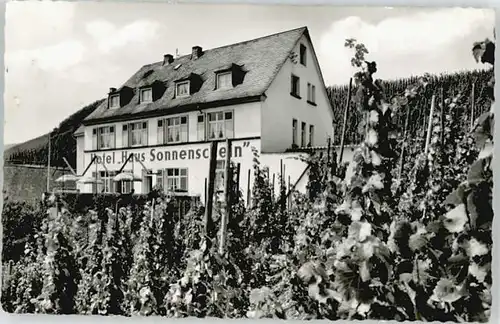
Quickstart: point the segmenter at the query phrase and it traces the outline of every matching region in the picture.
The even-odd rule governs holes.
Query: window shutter
[[[229,112],[225,112],[225,122],[224,120],[225,126],[225,132],[226,138],[233,138],[234,136],[234,122],[233,115],[232,111],[227,111]]]
[[[141,135],[142,139],[142,145],[148,145],[148,131],[147,122],[143,122],[142,125]]]
[[[157,125],[157,144],[164,144],[164,124],[163,120],[159,119]]]
[[[197,140],[200,141],[204,141],[205,139],[205,119],[203,114],[201,114],[197,116]]]
[[[130,146],[129,139],[129,133],[128,128],[126,123],[122,128],[122,147],[126,147]]]
[[[92,148],[93,150],[97,150],[98,148],[97,140],[98,136],[97,135],[97,129],[95,128],[93,129],[92,130]]]

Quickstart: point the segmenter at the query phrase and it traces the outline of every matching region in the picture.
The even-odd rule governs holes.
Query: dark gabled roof
[[[201,57],[191,61],[191,54],[176,58],[173,63],[164,66],[162,61],[144,66],[131,77],[121,88],[127,86],[135,90],[134,96],[125,106],[115,109],[108,109],[106,100],[99,107],[84,120],[86,124],[124,119],[132,117],[159,115],[181,110],[185,107],[194,106],[217,102],[232,101],[248,98],[260,98],[274,79],[301,36],[305,33],[309,38],[307,27],[303,27],[243,42],[204,51]],[[242,83],[230,89],[214,90],[217,71],[233,66],[233,64],[240,66],[245,75]],[[193,74],[200,76],[203,82],[200,89],[188,97],[175,98],[175,81],[188,77]],[[138,89],[155,81],[163,82],[166,86],[166,90],[161,98],[151,103],[140,104],[138,99],[139,93]]]

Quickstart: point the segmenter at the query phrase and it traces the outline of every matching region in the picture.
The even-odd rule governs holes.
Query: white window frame
[[[151,103],[153,100],[153,93],[152,88],[145,88],[140,90],[140,102],[143,103]],[[145,98],[145,93],[146,93],[149,92],[150,94],[149,98]]]
[[[147,146],[149,141],[148,122],[146,121],[135,122],[131,123],[123,124],[122,131],[122,147],[130,147]],[[141,134],[139,135],[140,141],[137,143],[133,144],[134,136],[137,133]],[[145,128],[144,126],[145,123]]]
[[[190,86],[190,82],[188,79],[187,81],[177,82],[176,85],[175,91],[176,97],[188,97],[190,94],[190,89],[189,91]],[[179,94],[179,90],[180,86],[182,86],[185,85],[187,86],[187,93],[185,94]]]
[[[307,101],[311,103],[315,103],[315,85],[308,83],[307,86],[308,88]]]
[[[189,115],[182,115],[158,120],[158,144],[184,143],[189,142]],[[179,140],[175,139],[169,140],[170,132],[177,130],[179,136]],[[184,118],[185,122],[182,122]]]
[[[232,80],[232,72],[228,71],[230,72],[223,72],[217,73],[216,78],[216,88],[219,89],[229,89],[233,87]],[[229,76],[228,80],[229,79],[227,84],[221,84],[220,79],[222,77],[227,77],[225,76]]]
[[[100,171],[100,178],[103,182],[104,183],[100,185],[105,187],[104,188],[104,193],[115,193],[117,188],[117,183],[112,179],[117,175],[116,171]]]
[[[120,104],[120,101],[119,94],[114,94],[116,95],[110,95],[109,98],[109,108],[119,108]],[[116,102],[114,103],[113,99],[116,99]]]
[[[164,177],[164,181],[163,183],[165,187],[166,191],[183,192],[188,192],[188,168],[168,168],[163,171]],[[182,188],[182,182],[183,178],[185,181],[185,188]]]
[[[134,189],[134,182],[132,181],[120,181],[120,183],[119,185],[121,190],[120,190],[122,194],[129,193]],[[132,170],[122,170],[122,173],[132,173]],[[117,187],[118,189],[118,185],[117,183]]]
[[[112,149],[115,148],[116,138],[116,129],[115,125],[110,125],[108,126],[103,126],[94,128],[92,132],[92,148],[96,150]],[[110,137],[111,139],[109,145],[103,145],[108,143]],[[109,139],[106,141],[104,140],[104,136]]]
[[[131,181],[121,181],[121,192],[122,194],[131,193],[132,189],[134,189],[134,183]]]
[[[234,138],[234,114],[233,110],[225,110],[219,111],[208,112],[206,117],[207,133],[206,135],[208,140],[216,140],[228,138]],[[211,133],[214,126],[215,128],[214,137]],[[222,132],[222,137],[218,135]],[[230,119],[228,117],[230,113]]]

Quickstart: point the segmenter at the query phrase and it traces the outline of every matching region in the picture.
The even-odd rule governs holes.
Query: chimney
[[[194,60],[199,58],[203,54],[202,47],[198,46],[193,46],[192,49],[192,55],[191,59]]]
[[[117,89],[112,87],[109,89],[109,93],[112,93],[116,91]]]
[[[174,60],[173,55],[169,54],[165,54],[164,56],[163,65],[167,65],[171,64]]]

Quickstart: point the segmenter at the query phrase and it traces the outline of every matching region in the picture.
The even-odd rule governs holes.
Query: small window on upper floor
[[[310,104],[314,105],[316,104],[315,99],[315,86],[309,83],[308,82],[308,87],[307,102]]]
[[[109,98],[109,108],[118,108],[119,106],[119,95],[111,95]]]
[[[176,97],[182,97],[189,96],[190,92],[190,90],[189,92],[190,82],[188,81],[182,81],[184,82],[180,82],[176,83]]]
[[[301,44],[300,45],[300,63],[305,66],[306,66],[307,62],[307,49],[305,45]]]
[[[293,119],[292,122],[292,146],[298,145],[297,144],[297,124],[299,122],[295,119]]]
[[[140,102],[143,103],[148,103],[152,102],[152,90],[151,88],[147,88],[145,89],[141,89],[140,94]]]
[[[299,77],[292,74],[291,77],[291,95],[300,99],[300,79]]]
[[[226,89],[231,88],[233,87],[232,80],[232,73],[230,72],[223,72],[217,74],[216,87],[218,89]]]

